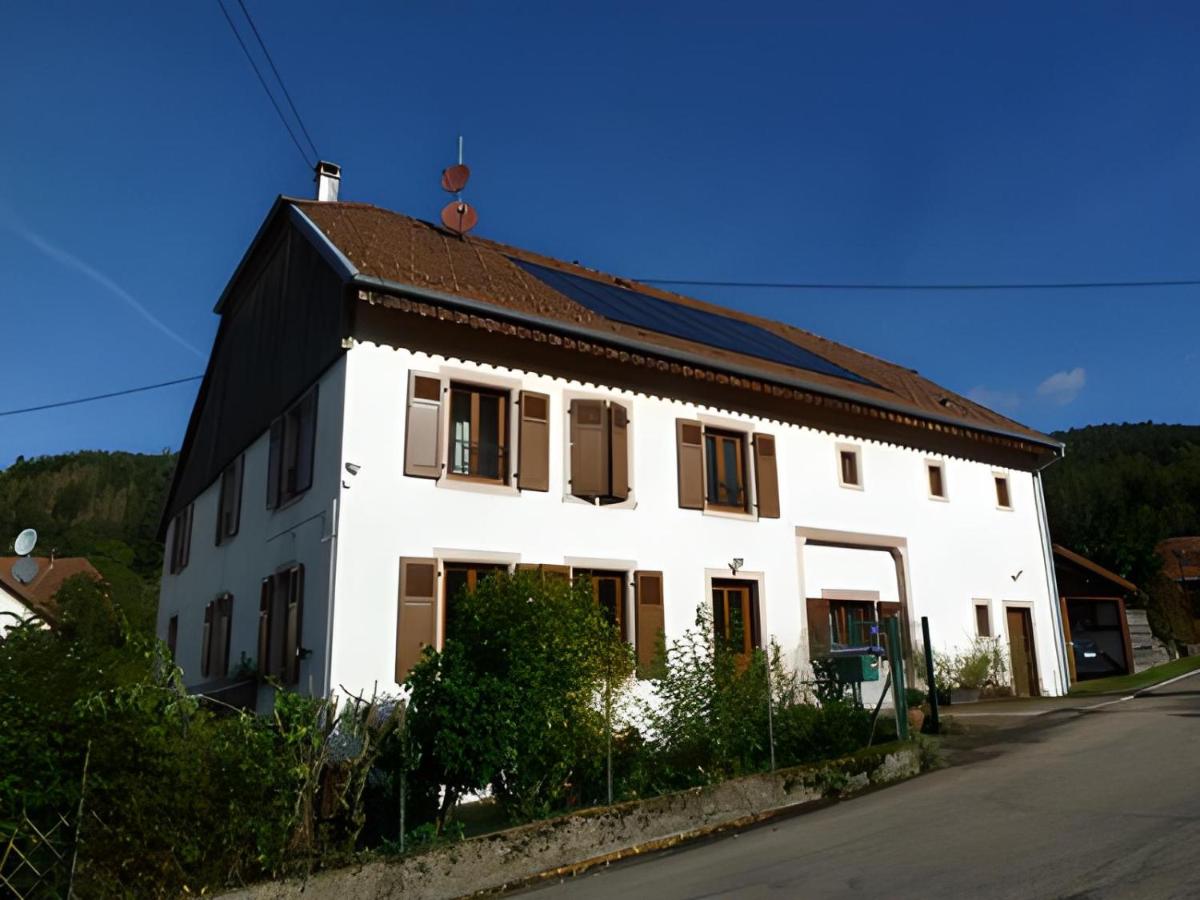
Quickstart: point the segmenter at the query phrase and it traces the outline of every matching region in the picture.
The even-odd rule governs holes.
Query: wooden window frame
[[[311,652],[303,647],[305,573],[303,564],[290,564],[281,567],[261,581],[257,651],[259,655],[257,666],[260,677],[278,677],[285,686],[299,685],[300,662]],[[296,625],[295,646],[290,659],[287,652],[287,618],[291,599],[288,589],[295,583],[299,584],[296,600]],[[276,640],[282,641],[284,645],[279,651],[279,659],[274,659]]]
[[[836,458],[838,482],[842,488],[861,491],[865,490],[862,451],[861,445],[847,444],[838,444],[836,448]],[[855,481],[848,481],[845,477],[845,460],[847,456],[853,457]]]
[[[218,485],[218,505],[216,521],[216,545],[221,546],[229,541],[239,533],[244,477],[244,454],[239,454],[232,463],[223,470]],[[227,489],[227,483],[234,486]],[[231,508],[227,509],[227,502]]]
[[[944,502],[949,502],[946,472],[946,467],[943,461],[936,460],[926,460],[925,466],[926,474],[926,483],[929,499]],[[934,470],[938,470],[941,493],[935,493],[933,489],[932,474]]]
[[[973,608],[975,619],[975,632],[978,637],[987,638],[993,638],[996,636],[991,613],[991,605],[989,600],[977,599],[973,603]],[[979,628],[981,624],[986,624],[986,633]],[[983,618],[981,621],[980,614],[981,609],[983,612]]]
[[[180,573],[186,569],[190,560],[190,549],[194,510],[194,504],[189,504],[178,513],[173,520],[169,561],[169,573],[174,575]]]
[[[271,444],[268,477],[268,508],[278,510],[287,507],[310,490],[315,479],[315,465],[318,425],[318,385],[314,384],[272,422],[270,433]],[[310,402],[312,407],[312,422],[310,431],[303,431],[305,405]],[[302,472],[300,466],[305,445],[309,441],[307,471]]]
[[[713,632],[714,640],[730,642],[729,626],[730,594],[735,593],[742,596],[740,603],[744,626],[742,637],[742,647],[734,650],[738,656],[747,658],[755,650],[763,650],[761,611],[759,596],[759,584],[757,580],[743,579],[713,578],[709,585],[709,605],[714,608],[718,602],[718,592],[722,595],[724,634],[717,633],[718,621],[714,611]]]
[[[723,512],[750,513],[750,489],[748,467],[748,443],[749,435],[745,432],[705,424],[702,433],[702,442],[704,465],[704,486],[705,509]],[[741,503],[725,503],[713,499],[710,493],[710,472],[715,474],[718,491],[723,485],[726,472],[725,454],[722,450],[724,441],[735,445],[735,464],[738,470],[738,489],[741,496]],[[713,444],[713,453],[709,452],[710,438]]]
[[[572,571],[572,580],[582,577],[588,578],[592,591],[593,600],[596,605],[600,605],[599,589],[601,582],[611,582],[617,586],[617,597],[615,607],[615,627],[621,640],[627,643],[632,643],[633,637],[627,606],[630,595],[630,573],[624,570],[579,568]]]
[[[448,438],[445,443],[446,450],[445,471],[447,478],[457,481],[506,486],[510,484],[509,476],[511,441],[509,433],[511,420],[510,407],[512,400],[512,391],[505,387],[454,380],[450,380],[446,389],[446,417]],[[492,477],[478,474],[479,462],[479,440],[468,441],[468,472],[455,472],[454,461],[456,439],[453,432],[454,422],[454,398],[456,393],[467,393],[470,397],[470,432],[472,436],[478,435],[480,430],[480,397],[487,396],[496,398],[498,409],[498,477]]]
[[[1011,479],[1008,472],[993,471],[993,489],[995,493],[996,509],[1006,511],[1012,511],[1014,508],[1012,500]],[[1002,503],[1001,492],[1001,484],[1003,484],[1003,488],[1004,498]]]

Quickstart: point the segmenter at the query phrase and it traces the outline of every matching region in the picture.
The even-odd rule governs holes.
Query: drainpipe
[[[1058,683],[1064,694],[1069,690],[1069,666],[1066,655],[1069,651],[1065,643],[1065,634],[1063,626],[1061,606],[1055,571],[1051,538],[1049,530],[1042,479],[1042,472],[1060,457],[1055,457],[1033,472],[1034,487],[1039,528],[1041,539],[1047,587],[1049,593],[1052,621],[1056,630],[1056,635],[1054,643],[1059,674]]]
[[[331,679],[332,675],[333,621],[333,610],[336,576],[338,533],[340,513],[340,497],[335,497],[331,502],[330,531],[328,538],[329,550],[329,573],[326,608],[327,612],[327,620],[325,638],[325,659],[324,663],[323,696],[327,698],[332,694]]]

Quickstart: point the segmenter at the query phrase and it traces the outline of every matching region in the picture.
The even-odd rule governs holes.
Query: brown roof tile
[[[915,411],[987,431],[1000,431],[1047,444],[1054,440],[934,383],[915,372],[788,324],[773,321],[478,237],[459,238],[430,223],[367,204],[291,200],[364,275],[403,285],[445,292],[517,312],[652,343],[668,350],[700,352],[716,367],[723,362],[755,368],[763,378],[779,377],[800,378],[817,388],[850,391],[865,403],[876,401],[901,404]],[[760,326],[872,383],[854,383],[833,375],[801,369],[609,320],[549,287],[511,261],[515,258],[609,284],[616,284],[678,305],[715,313]]]
[[[38,564],[38,574],[31,583],[25,585],[12,576],[12,566],[20,557],[0,557],[0,585],[23,602],[32,610],[51,622],[56,621],[58,610],[54,598],[59,589],[66,580],[76,575],[86,574],[100,581],[102,577],[87,559],[82,557],[65,557],[52,560],[45,557],[32,557]]]
[[[1171,580],[1190,579],[1200,579],[1200,537],[1177,537],[1161,541],[1155,548],[1163,563],[1162,572]]]

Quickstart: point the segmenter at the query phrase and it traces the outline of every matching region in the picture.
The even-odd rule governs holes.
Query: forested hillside
[[[115,593],[125,598],[138,597],[144,601],[127,611],[140,627],[152,621],[163,552],[156,535],[163,499],[176,458],[172,452],[154,455],[119,452],[85,451],[63,455],[21,459],[0,473],[0,555],[10,554],[13,540],[21,529],[32,527],[40,533],[36,555],[87,556],[112,584]]]
[[[1158,631],[1169,630],[1187,641],[1190,623],[1184,624],[1182,597],[1162,577],[1154,546],[1165,537],[1200,535],[1200,427],[1143,423],[1091,426],[1055,434],[1068,445],[1065,458],[1048,469],[1045,478],[1048,518],[1054,540],[1130,579],[1159,602]]]

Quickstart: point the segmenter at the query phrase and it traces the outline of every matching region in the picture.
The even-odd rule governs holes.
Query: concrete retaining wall
[[[397,859],[376,858],[357,866],[323,872],[306,881],[268,882],[226,894],[226,900],[280,900],[302,896],[306,900],[436,900],[456,897],[580,871],[591,865],[657,849],[728,828],[746,825],[815,801],[857,793],[867,787],[897,782],[920,772],[920,751],[913,745],[893,744],[820,766],[781,770],[645,800],[593,809],[431,849],[425,852]]]

